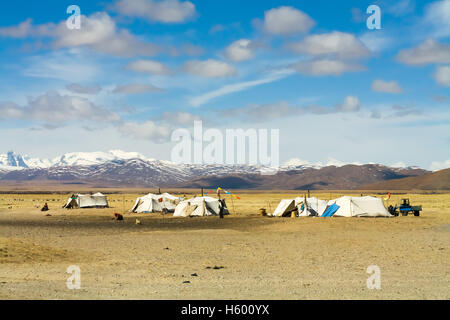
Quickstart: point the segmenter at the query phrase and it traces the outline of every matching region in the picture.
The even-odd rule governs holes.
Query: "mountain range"
[[[49,182],[56,184],[66,184],[83,185],[97,187],[151,187],[210,188],[220,186],[224,188],[245,189],[328,190],[348,190],[406,178],[412,178],[427,175],[431,172],[416,167],[400,168],[395,168],[377,164],[340,164],[330,165],[290,163],[280,168],[276,175],[262,175],[261,170],[268,169],[260,166],[238,165],[202,165],[178,164],[168,161],[149,159],[139,153],[114,150],[109,152],[69,153],[53,159],[41,159],[24,156],[11,152],[0,154],[0,184],[5,185],[14,182],[38,183]]]

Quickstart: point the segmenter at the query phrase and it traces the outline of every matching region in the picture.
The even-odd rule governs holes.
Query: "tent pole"
[[[235,215],[236,214],[234,205],[234,201],[232,195],[230,195],[232,203],[233,209],[233,214]]]

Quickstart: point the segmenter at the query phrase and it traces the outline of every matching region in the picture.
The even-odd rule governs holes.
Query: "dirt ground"
[[[0,299],[450,299],[450,194],[422,194],[394,195],[387,204],[394,204],[404,197],[410,198],[413,204],[423,204],[424,210],[421,217],[371,218],[274,218],[258,216],[258,210],[263,207],[272,212],[280,199],[293,197],[300,194],[281,192],[237,192],[242,200],[227,200],[231,215],[222,220],[216,217],[200,218],[174,218],[168,215],[134,215],[127,212],[132,206],[138,194],[108,194],[111,209],[66,210],[61,208],[70,194],[0,194]],[[81,290],[69,290],[66,286],[67,268],[72,265],[80,266],[81,274]],[[371,276],[366,272],[369,265],[379,266],[381,273],[381,290],[369,290],[365,282]],[[346,192],[312,194],[323,199],[337,198]],[[38,209],[45,201],[50,205],[49,217]],[[125,220],[121,223],[112,219],[114,212],[124,213]]]

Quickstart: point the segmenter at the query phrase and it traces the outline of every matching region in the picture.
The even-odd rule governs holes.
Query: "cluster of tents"
[[[271,216],[277,217],[290,216],[294,215],[300,217],[307,217],[311,216],[322,217],[390,217],[392,216],[385,207],[382,199],[370,196],[360,197],[344,196],[340,198],[328,201],[319,199],[314,197],[306,198],[307,197],[284,200],[281,201]]]
[[[201,197],[197,197],[187,200],[166,193],[159,195],[153,194],[149,194],[143,197],[138,198],[132,209],[132,213],[156,213],[160,212],[165,213],[174,213],[175,217],[206,216],[218,215],[222,214],[227,216],[229,213],[224,199],[220,200],[215,198],[205,196]]]
[[[228,215],[229,213],[224,199],[220,200],[215,198],[205,196],[203,197],[197,197],[187,200],[183,198],[177,197],[168,193],[158,194],[151,194],[151,193],[137,199],[131,211],[134,213],[173,213],[175,217],[205,216],[220,215]],[[85,195],[79,194],[71,196],[64,208],[70,209],[79,208],[109,208],[106,196],[100,193],[90,195]]]
[[[321,217],[390,217],[392,216],[385,207],[382,199],[370,196],[360,197],[343,196],[343,197],[329,201],[320,199],[313,197],[300,197],[293,199],[288,199],[282,200],[272,214],[275,217],[295,216],[300,217],[308,217],[312,216]],[[218,199],[206,196],[192,198],[187,200],[167,193],[161,194],[149,194],[137,199],[131,211],[134,213],[172,213],[176,217],[206,216],[221,215],[228,215],[229,213],[224,199]],[[100,193],[86,195],[80,194],[70,196],[64,208],[70,209],[77,208],[109,208],[107,197]]]

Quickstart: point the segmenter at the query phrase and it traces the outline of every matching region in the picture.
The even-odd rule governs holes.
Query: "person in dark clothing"
[[[46,202],[41,210],[42,212],[49,211],[49,208],[47,203]]]
[[[224,213],[225,203],[224,199],[218,201],[220,201],[220,208],[219,215],[220,219],[224,219]]]

